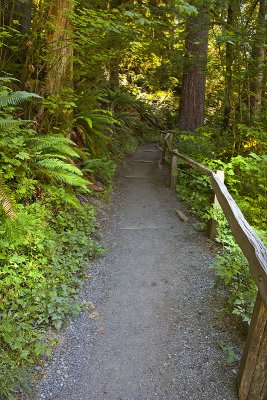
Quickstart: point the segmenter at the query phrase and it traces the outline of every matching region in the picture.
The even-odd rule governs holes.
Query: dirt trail
[[[196,232],[191,225],[180,221],[174,210],[183,208],[167,186],[168,172],[157,164],[161,154],[154,145],[145,145],[133,156],[128,159],[120,172],[104,232],[104,236],[107,249],[106,253],[93,267],[93,280],[84,286],[82,296],[85,301],[91,301],[95,307],[94,311],[87,310],[81,317],[73,319],[62,334],[60,343],[46,369],[45,376],[39,384],[36,399],[73,400],[235,400],[235,376],[229,367],[224,365],[225,356],[218,346],[218,341],[228,341],[228,333],[215,329],[216,307],[214,303],[214,276],[208,266],[213,259],[204,236]]]

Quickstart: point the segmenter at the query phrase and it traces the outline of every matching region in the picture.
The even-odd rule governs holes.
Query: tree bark
[[[50,94],[58,93],[62,87],[68,87],[72,86],[73,78],[73,31],[70,17],[73,12],[73,0],[54,0],[51,5],[48,12],[49,20],[49,26],[47,34],[47,48],[46,81],[46,91]]]
[[[252,122],[260,120],[261,116],[262,106],[264,91],[264,87],[266,84],[266,69],[265,60],[266,52],[265,45],[266,47],[267,23],[267,0],[260,0],[259,10],[258,15],[258,19],[257,30],[255,34],[253,47],[251,57],[252,58],[250,66],[253,73],[251,88],[250,109],[251,107],[251,118]]]
[[[185,56],[180,103],[179,114],[179,122],[178,126],[181,131],[195,131],[196,129],[204,124],[205,91],[206,81],[207,57],[208,42],[209,20],[205,6],[201,5],[198,9],[198,14],[195,16],[190,16],[187,23],[187,33],[185,43]]]
[[[119,74],[120,61],[119,57],[118,57],[111,59],[109,66],[109,81],[110,85],[113,90],[118,90],[120,85]]]
[[[231,102],[232,104],[233,78],[233,66],[234,58],[236,55],[236,47],[234,43],[230,41],[229,37],[226,43],[225,77],[225,87],[224,106],[223,125],[222,123],[224,129],[230,129],[230,124],[232,107]],[[234,33],[237,27],[238,21],[238,16],[240,13],[240,1],[236,0],[232,1],[230,0],[228,6],[227,24],[226,27],[228,32]]]
[[[20,19],[21,29],[22,33],[27,34],[29,34],[31,26],[32,12],[32,0],[27,0],[23,2],[18,2],[17,8],[18,6],[19,21]]]

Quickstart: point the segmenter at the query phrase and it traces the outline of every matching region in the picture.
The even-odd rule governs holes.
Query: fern
[[[57,171],[57,170],[66,172],[70,172],[77,175],[82,176],[82,172],[75,166],[67,163],[61,160],[57,159],[50,159],[49,158],[45,159],[39,160],[35,163],[43,168],[45,168],[49,170],[53,170]]]
[[[17,91],[15,92],[9,93],[5,93],[0,95],[0,107],[4,107],[9,106],[16,105],[24,101],[34,98],[42,99],[42,97],[34,93],[30,93],[25,91]]]
[[[8,76],[4,77],[0,77],[0,82],[6,83],[15,82],[19,82],[19,80],[11,76]]]
[[[40,185],[45,191],[49,193],[51,197],[61,198],[59,199],[66,204],[72,206],[70,207],[80,208],[81,205],[75,194],[68,189],[67,187],[65,188],[55,187],[54,185],[46,184],[40,184]],[[64,194],[62,194],[62,190],[64,190]]]
[[[48,135],[45,136],[33,138],[30,143],[36,152],[35,163],[33,168],[37,167],[36,173],[37,177],[40,173],[48,179],[69,185],[79,187],[83,190],[89,191],[87,190],[88,181],[82,177],[83,175],[80,169],[73,165],[68,161],[73,158],[78,158],[79,154],[70,146],[75,146],[75,143],[69,139],[58,135]]]
[[[107,93],[107,97],[104,101],[107,103],[112,114],[116,113],[116,112],[120,106],[129,108],[130,107],[136,107],[138,103],[138,102],[134,96],[128,92],[122,91],[116,91],[108,90]]]
[[[64,172],[63,170],[49,170],[45,168],[40,171],[51,180],[64,183],[65,184],[78,187],[82,189],[86,192],[90,192],[87,186],[89,182],[85,179],[81,177],[74,174],[69,173],[69,171]]]
[[[68,161],[69,160],[68,157],[64,156],[64,155],[48,153],[43,154],[39,155],[38,156],[38,160],[47,159],[57,159],[65,161]]]
[[[5,128],[11,126],[18,125],[22,122],[20,120],[8,119],[9,118],[4,119],[6,118],[0,118],[0,128]]]
[[[2,207],[3,211],[10,219],[14,219],[15,218],[14,203],[11,191],[0,181],[0,203]]]
[[[91,111],[82,113],[76,120],[77,126],[76,131],[79,138],[83,143],[90,151],[94,156],[99,156],[105,154],[107,148],[107,144],[111,141],[113,134],[114,125],[118,125],[119,121],[113,117],[110,111],[96,109]]]
[[[57,154],[65,155],[70,157],[73,158],[79,158],[79,154],[70,146],[75,146],[75,143],[71,140],[67,138],[61,136],[51,135],[45,135],[45,136],[32,139],[32,142],[37,150],[42,151],[46,150],[52,153],[54,152]]]
[[[81,176],[83,175],[80,169],[75,166],[58,159],[49,158],[36,161],[36,165],[39,167],[42,174],[51,179],[56,181],[65,183],[65,184],[82,188],[84,191],[88,191],[87,186],[89,182]]]
[[[12,181],[12,190],[15,191],[19,188],[20,192],[23,196],[32,198],[36,190],[36,184],[49,184],[54,184],[54,187],[67,185],[79,188],[83,191],[87,191],[88,180],[84,179],[81,170],[71,163],[72,158],[79,158],[79,153],[74,149],[75,143],[69,139],[58,135],[45,135],[39,136],[34,130],[24,128],[21,124],[28,121],[18,120],[12,119],[13,108],[8,109],[9,106],[15,106],[21,102],[31,98],[42,98],[32,93],[24,92],[16,92],[10,93],[6,90],[0,97],[0,107],[5,107],[0,113],[0,152],[3,158],[5,174],[4,178],[10,184]],[[10,218],[14,218],[14,213],[9,194],[0,182],[0,206],[2,205],[4,211]],[[31,185],[23,190],[20,181],[24,179],[31,181]],[[72,200],[72,204],[76,203]]]

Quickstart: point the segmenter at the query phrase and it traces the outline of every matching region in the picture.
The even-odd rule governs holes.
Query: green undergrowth
[[[215,270],[217,277],[215,283],[215,287],[218,287],[226,291],[227,295],[226,307],[228,311],[240,317],[244,323],[249,324],[251,317],[257,293],[257,287],[254,280],[251,275],[248,262],[240,248],[236,243],[226,219],[223,214],[222,210],[218,208],[213,208],[210,213],[210,217],[215,219],[217,222],[217,234],[216,241],[221,245],[221,249],[215,260],[211,265],[210,268]],[[267,243],[267,235],[262,231],[254,231],[261,239]]]
[[[71,135],[59,123],[55,123],[56,116],[69,111],[73,104],[73,99],[59,102],[57,97],[46,98],[42,105],[51,122],[51,131],[46,131],[46,126],[35,129],[36,125],[31,121],[18,119],[17,115],[22,114],[21,103],[33,98],[37,107],[41,107],[41,98],[31,93],[13,91],[0,80],[0,224],[0,397],[8,400],[16,399],[21,390],[27,393],[32,367],[42,355],[49,355],[54,342],[47,337],[49,329],[59,330],[67,317],[80,312],[81,307],[78,301],[78,293],[88,262],[103,250],[94,238],[97,225],[94,207],[87,203],[92,195],[108,200],[116,168],[126,155],[134,152],[139,144],[158,131],[157,120],[152,109],[134,96],[124,91],[96,93],[76,97],[77,108],[73,114]],[[78,198],[83,200],[83,204],[79,203]]]
[[[193,215],[206,223],[212,218],[216,219],[218,228],[216,241],[221,245],[221,249],[215,261],[211,266],[217,273],[216,286],[227,292],[227,307],[230,312],[239,316],[245,323],[249,324],[257,291],[256,285],[250,273],[248,262],[234,239],[229,226],[221,210],[210,208],[214,197],[209,178],[185,164],[181,163],[178,167],[178,176],[177,193],[181,199],[185,201]],[[267,159],[265,155],[260,156],[253,153],[243,156],[239,155],[227,161],[220,159],[211,159],[214,144],[205,137],[189,138],[182,137],[177,144],[180,150],[213,170],[225,170],[225,183],[246,218],[262,241],[267,244],[266,226],[267,219],[265,214],[267,207]]]
[[[11,393],[21,385],[25,387],[27,380],[26,368],[33,365],[42,354],[50,355],[51,347],[54,343],[46,339],[45,332],[51,326],[56,330],[60,329],[67,315],[78,313],[81,308],[77,299],[77,294],[84,275],[88,260],[103,251],[94,238],[94,233],[97,225],[94,207],[84,203],[79,208],[71,209],[59,203],[55,203],[55,198],[47,201],[40,201],[27,206],[19,205],[16,220],[2,219],[0,235],[0,303],[1,314],[0,327],[0,372],[1,376],[0,385],[0,393],[4,398],[11,399],[15,398]]]
[[[97,196],[103,198],[108,197],[112,184],[113,177],[117,167],[123,160],[126,155],[133,154],[140,144],[153,141],[157,141],[160,135],[160,130],[163,119],[156,108],[146,101],[139,98],[125,89],[115,90],[104,88],[77,97],[77,117],[75,118],[74,133],[73,139],[77,142],[80,148],[81,162],[81,168],[88,177],[100,183],[103,187],[103,192],[98,192]]]

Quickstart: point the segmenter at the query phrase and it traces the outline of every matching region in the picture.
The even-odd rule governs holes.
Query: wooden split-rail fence
[[[267,249],[262,242],[253,231],[225,186],[223,180],[223,171],[219,171],[215,172],[201,164],[180,153],[177,149],[172,149],[172,133],[168,132],[164,138],[163,149],[163,160],[171,159],[171,187],[175,189],[177,181],[177,171],[178,165],[177,160],[179,159],[200,171],[202,173],[210,177],[212,186],[217,204],[219,204],[225,215],[237,243],[248,260],[251,274],[258,288],[258,293],[249,329],[248,335],[239,369],[237,381],[238,395],[240,400],[267,400]],[[215,226],[213,221],[210,231],[210,236],[214,237]]]

